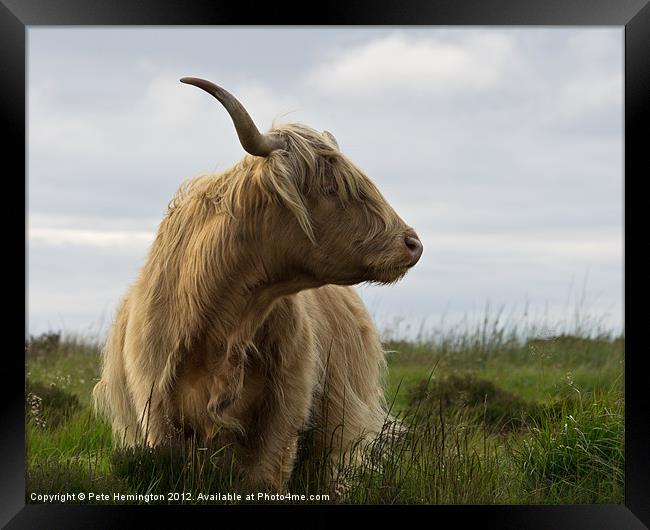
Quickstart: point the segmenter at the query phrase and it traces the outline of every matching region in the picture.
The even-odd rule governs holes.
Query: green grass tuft
[[[624,410],[622,398],[612,400],[600,393],[583,396],[576,400],[566,403],[561,412],[559,421],[551,421],[547,418],[539,418],[524,440],[516,456],[523,470],[527,486],[537,497],[555,499],[571,498],[574,503],[623,503],[624,463]]]

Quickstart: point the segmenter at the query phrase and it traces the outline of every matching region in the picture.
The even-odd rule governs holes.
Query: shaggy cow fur
[[[402,277],[413,263],[403,239],[417,236],[393,210],[370,180],[340,152],[332,136],[295,123],[271,129],[285,138],[287,147],[264,157],[246,155],[237,165],[220,174],[200,176],[181,187],[169,206],[141,272],[122,301],[104,350],[101,377],[93,392],[97,409],[111,419],[115,440],[130,447],[143,442],[152,446],[174,440],[182,432],[209,441],[233,442],[247,477],[254,483],[273,488],[284,488],[293,468],[299,434],[310,425],[321,431],[333,449],[331,459],[354,458],[351,448],[358,439],[372,440],[388,419],[382,388],[385,359],[377,332],[362,301],[350,285],[365,282],[391,283]]]

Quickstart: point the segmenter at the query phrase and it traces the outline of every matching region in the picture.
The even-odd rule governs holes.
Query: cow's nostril
[[[411,266],[415,265],[420,258],[422,253],[423,247],[421,243],[418,238],[411,236],[406,236],[404,240],[406,246],[408,250],[411,255]]]

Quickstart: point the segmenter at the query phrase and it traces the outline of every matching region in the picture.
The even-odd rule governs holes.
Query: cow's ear
[[[338,150],[339,150],[339,146],[337,141],[333,134],[328,131],[324,130],[326,131],[323,131],[323,135],[331,141],[337,149]]]

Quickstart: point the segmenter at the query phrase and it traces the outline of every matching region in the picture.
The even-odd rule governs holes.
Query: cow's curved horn
[[[229,113],[232,119],[242,146],[249,153],[256,156],[266,157],[272,152],[278,149],[286,149],[286,142],[282,137],[276,134],[261,134],[248,113],[243,106],[234,96],[224,89],[213,83],[203,79],[191,77],[184,77],[179,80],[184,83],[196,86],[204,90],[219,100]]]

